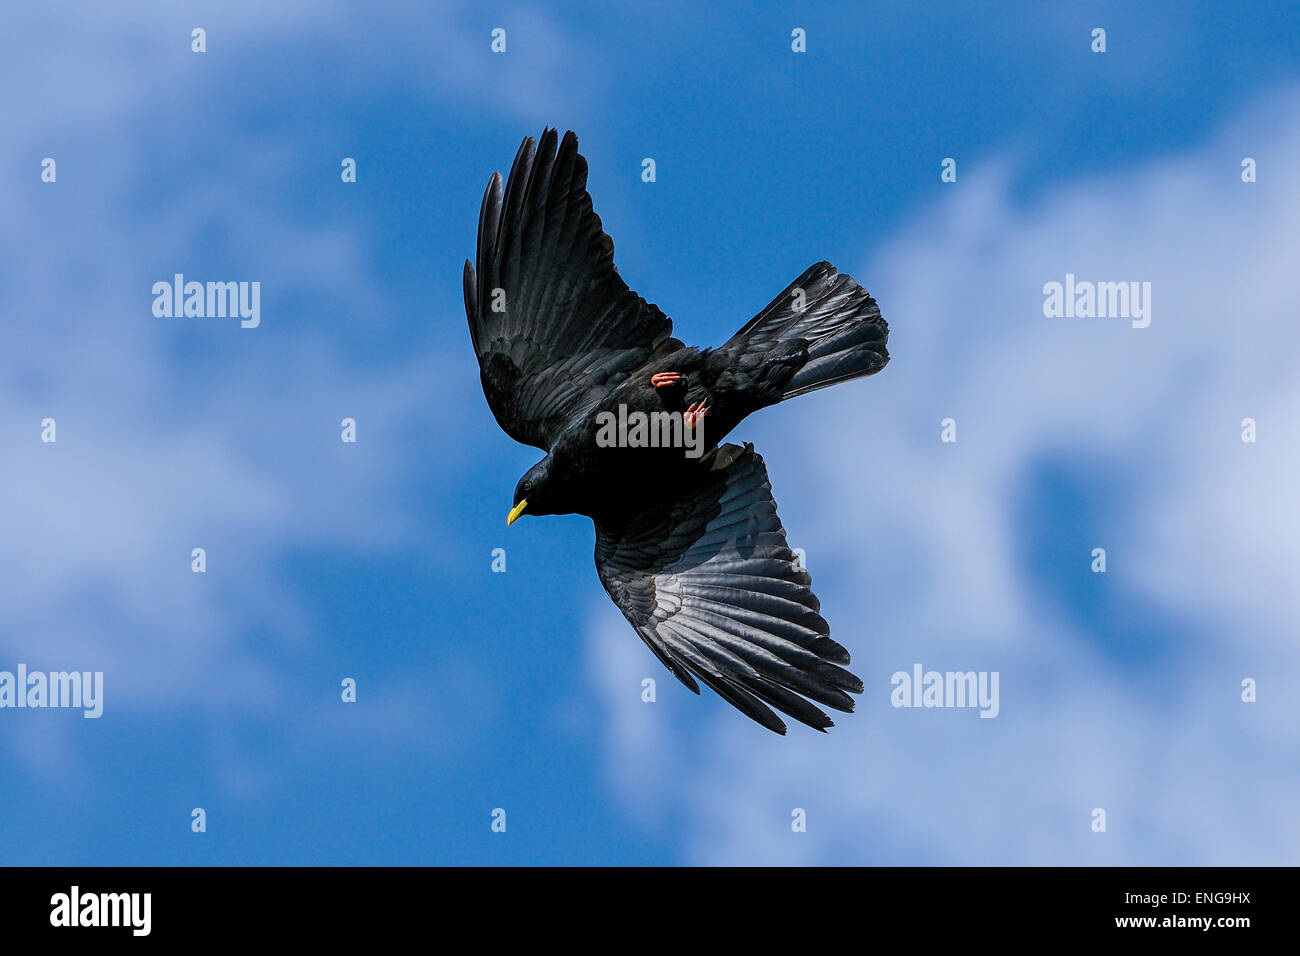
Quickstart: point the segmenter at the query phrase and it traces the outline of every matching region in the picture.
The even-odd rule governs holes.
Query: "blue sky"
[[[1238,13],[1215,4],[909,5],[591,6],[148,2],[115,9],[56,3],[10,10],[0,45],[5,131],[0,199],[0,440],[7,452],[0,523],[0,668],[104,670],[105,714],[0,710],[0,862],[34,864],[1295,863],[1300,852],[1296,636],[1300,558],[1294,500],[1298,194],[1288,172],[1300,147],[1300,22],[1284,3]],[[770,409],[736,432],[764,453],[790,543],[804,549],[823,610],[868,690],[831,733],[771,737],[710,694],[696,699],[664,672],[606,599],[593,570],[591,522],[574,516],[503,523],[516,479],[540,456],[498,431],[479,390],[459,289],[486,179],[546,125],[577,131],[621,273],[695,345],[721,342],[811,263],[827,258],[874,293],[891,325],[891,365],[878,376]],[[1001,715],[891,708],[889,675],[914,665],[1001,673]],[[151,285],[174,274],[261,282],[262,325],[153,317]],[[1153,323],[1044,318],[1041,288],[1066,274],[1153,283]],[[942,158],[957,158],[958,182],[940,183]],[[1088,571],[1096,546],[1108,549],[1107,574]],[[357,420],[357,444],[338,440],[343,417]],[[207,549],[207,573],[190,572],[191,548]],[[339,181],[342,158],[357,159],[357,183]],[[1244,677],[1258,680],[1259,702],[1240,702]],[[44,417],[57,419],[58,443],[39,441]],[[357,679],[358,702],[340,702],[342,678]],[[507,30],[507,53],[490,53],[492,28]],[[1242,418],[1260,423],[1257,443],[1240,441]],[[957,420],[957,443],[938,441],[943,418]],[[190,832],[192,808],[207,810],[208,832]],[[207,53],[190,52],[192,28],[207,30]],[[790,832],[793,807],[807,810],[808,832]],[[1090,52],[1092,28],[1107,29],[1107,52]],[[1240,181],[1245,156],[1258,160],[1258,182]],[[1108,810],[1108,832],[1089,829],[1094,807]],[[42,158],[57,160],[57,182],[40,181]],[[790,51],[793,28],[807,30],[807,53]],[[507,549],[507,573],[490,572],[495,547]],[[507,809],[507,833],[490,832],[495,807]],[[640,181],[642,158],[656,159],[657,182]],[[643,678],[658,680],[656,703],[641,702]]]

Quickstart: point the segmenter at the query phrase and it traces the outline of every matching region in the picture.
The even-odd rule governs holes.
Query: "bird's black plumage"
[[[876,372],[888,362],[886,325],[868,292],[824,262],[812,266],[718,349],[689,348],[673,337],[670,318],[629,289],[613,265],[613,247],[586,192],[587,167],[574,134],[547,129],[538,143],[525,138],[506,182],[493,173],[480,212],[476,266],[464,264],[465,303],[485,395],[500,426],[513,438],[549,452],[517,485],[510,520],[525,510],[531,514],[581,513],[596,523],[596,568],[606,590],[653,653],[696,694],[699,679],[748,716],[780,734],[787,729],[773,707],[818,730],[833,723],[815,703],[850,712],[863,683],[845,668],[850,654],[830,636],[808,577],[787,545],[762,458],[751,447],[720,442],[749,413],[803,393]],[[599,421],[619,409],[677,416],[702,428],[702,454],[693,458],[680,447],[607,447],[598,442]]]
[[[658,309],[631,291],[613,266],[613,243],[603,231],[586,189],[587,163],[577,152],[577,138],[569,132],[557,153],[555,130],[546,131],[539,150],[530,136],[522,142],[503,192],[500,174],[493,174],[483,199],[478,234],[477,273],[467,260],[464,271],[465,300],[485,394],[501,428],[515,440],[548,450],[561,430],[617,383],[652,357],[680,349],[683,343],[671,338],[671,321]]]

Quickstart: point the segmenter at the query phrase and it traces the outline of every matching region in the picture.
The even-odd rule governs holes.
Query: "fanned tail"
[[[887,349],[888,328],[874,299],[848,275],[840,273],[826,261],[812,266],[730,339],[724,347],[768,353],[800,339],[807,346],[807,359],[783,387],[778,401],[879,371],[889,360]]]

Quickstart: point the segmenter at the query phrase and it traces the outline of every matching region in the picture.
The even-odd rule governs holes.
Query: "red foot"
[[[702,419],[708,412],[704,402],[695,404],[691,404],[683,415],[684,424],[688,427],[694,427],[697,421]]]
[[[652,385],[657,388],[661,388],[676,384],[680,382],[681,378],[680,374],[675,372],[661,372],[653,375],[651,379]]]

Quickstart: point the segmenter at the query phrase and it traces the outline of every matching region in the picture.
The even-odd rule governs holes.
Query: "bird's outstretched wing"
[[[849,664],[848,651],[830,638],[807,572],[797,566],[779,519],[763,459],[749,446],[723,445],[705,479],[689,492],[639,515],[624,528],[612,529],[597,524],[595,557],[600,578],[612,598],[657,657],[692,691],[699,693],[693,674],[749,717],[782,735],[787,727],[767,704],[820,731],[833,725],[829,717],[804,697],[842,711],[853,711],[851,693],[862,693],[862,681],[838,664]]]
[[[538,146],[530,136],[523,141],[503,189],[500,174],[493,173],[482,202],[477,239],[477,272],[467,259],[464,270],[464,295],[471,334],[488,403],[502,429],[514,439],[547,450],[562,429],[653,356],[682,347],[671,335],[671,319],[631,290],[614,268],[612,240],[604,233],[586,189],[588,166],[578,151],[576,134],[567,131],[556,150],[557,132],[547,128]]]

